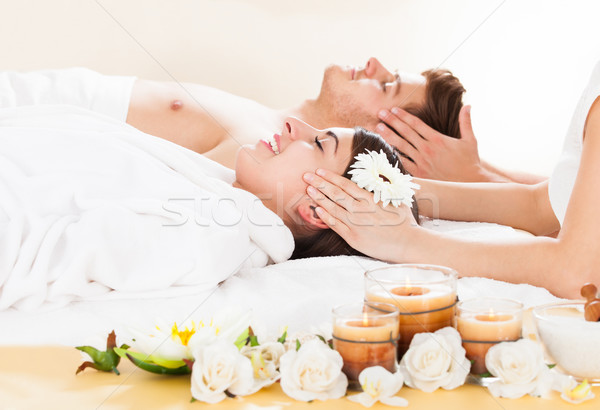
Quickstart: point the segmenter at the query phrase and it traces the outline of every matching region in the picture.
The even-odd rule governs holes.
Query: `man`
[[[66,97],[55,102],[72,103],[93,109],[97,106],[115,105],[124,114],[115,114],[131,125],[149,134],[163,138],[202,154],[230,168],[234,168],[236,153],[242,146],[281,132],[285,118],[291,116],[297,117],[317,128],[362,126],[380,134],[389,142],[397,147],[409,159],[404,163],[408,171],[419,177],[464,181],[496,181],[511,180],[528,183],[537,182],[517,175],[504,174],[479,160],[476,140],[472,132],[468,107],[462,107],[462,94],[465,90],[457,79],[445,70],[431,70],[421,75],[395,74],[389,71],[375,58],[370,58],[364,67],[329,66],[325,71],[320,93],[316,99],[308,99],[289,109],[275,110],[248,99],[203,85],[170,83],[142,80],[135,80],[130,88],[131,93],[121,92],[114,104],[108,98],[96,104],[81,103],[89,96]],[[86,80],[88,91],[78,94],[101,93],[110,94],[105,88],[127,88],[116,80],[110,85],[111,77],[86,72],[79,77],[92,77],[96,75],[99,79]],[[71,85],[66,81],[51,80],[48,93],[64,94]],[[33,98],[26,102],[53,102],[51,97],[45,100]],[[0,102],[2,106],[8,105],[3,101],[0,91]]]
[[[235,154],[242,145],[255,143],[258,139],[269,137],[276,133],[281,133],[285,117],[296,117],[318,129],[330,127],[353,127],[359,125],[372,130],[378,124],[377,113],[380,108],[419,106],[424,103],[425,95],[424,78],[420,76],[402,77],[400,84],[399,78],[384,68],[378,60],[371,58],[363,68],[332,65],[325,70],[321,91],[316,99],[308,99],[289,109],[275,110],[253,101],[202,85],[194,84],[159,83],[139,80],[133,86],[127,122],[140,130],[166,139],[205,155],[230,168],[234,167]]]

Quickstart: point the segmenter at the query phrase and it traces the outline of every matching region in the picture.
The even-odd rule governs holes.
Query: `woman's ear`
[[[314,229],[329,229],[328,225],[323,222],[316,212],[316,204],[311,201],[304,201],[299,204],[297,209],[300,216],[306,224],[310,227]]]

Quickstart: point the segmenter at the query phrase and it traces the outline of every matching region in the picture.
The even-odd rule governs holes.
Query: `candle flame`
[[[488,315],[490,320],[493,320],[495,318],[495,314],[493,308],[490,308],[489,313]]]
[[[363,315],[363,326],[366,327],[368,326],[368,316],[367,312],[364,312]]]
[[[408,275],[406,278],[405,287],[407,291],[410,291],[411,287],[410,278]]]

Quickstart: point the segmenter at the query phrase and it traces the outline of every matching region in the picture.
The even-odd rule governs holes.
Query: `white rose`
[[[343,361],[341,355],[319,340],[310,340],[301,346],[298,351],[292,350],[287,351],[280,359],[281,387],[285,394],[296,400],[303,401],[336,399],[345,395],[348,383],[346,375],[342,373]]]
[[[233,344],[223,340],[218,340],[212,344],[196,348],[193,353],[195,361],[193,365],[191,381],[191,391],[194,398],[201,401],[213,404],[222,401],[226,396],[225,391],[235,395],[246,395],[250,393],[254,384],[253,371],[250,360],[241,354]]]
[[[545,365],[541,348],[538,344],[528,339],[522,339],[515,342],[503,342],[493,346],[487,352],[485,361],[488,371],[499,379],[488,386],[491,393],[497,397],[518,398],[528,394],[535,396],[546,396],[552,388],[553,378],[547,366]]]
[[[285,351],[283,344],[276,342],[266,342],[256,346],[243,346],[240,352],[251,361],[254,378],[254,386],[251,390],[251,394],[264,387],[272,384],[280,378],[280,373],[276,370],[279,366],[280,360]]]
[[[408,386],[427,392],[432,392],[441,387],[448,390],[453,389],[463,384],[470,370],[470,363],[466,356],[465,350],[462,346],[460,335],[454,328],[447,327],[432,333],[419,333],[414,335],[408,350],[401,360],[399,370],[403,375]]]

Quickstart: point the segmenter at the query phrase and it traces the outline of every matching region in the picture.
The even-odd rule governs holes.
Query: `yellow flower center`
[[[251,362],[254,370],[254,374],[255,378],[261,378],[265,379],[271,376],[266,368],[266,364],[263,357],[261,353],[256,351],[251,353]]]
[[[196,325],[193,321],[191,329],[186,326],[184,329],[179,329],[175,322],[172,328],[171,337],[175,342],[178,338],[182,345],[187,346],[190,339],[196,331]],[[203,324],[200,322],[201,326]]]
[[[377,385],[375,386],[373,382],[369,382],[367,378],[365,378],[365,383],[361,386],[364,392],[371,396],[372,398],[376,398],[379,396],[380,392],[381,384],[381,380],[377,380]]]
[[[570,398],[570,399],[575,400],[580,400],[586,397],[590,394],[591,388],[586,378],[574,388],[570,390],[565,390],[564,394]]]

